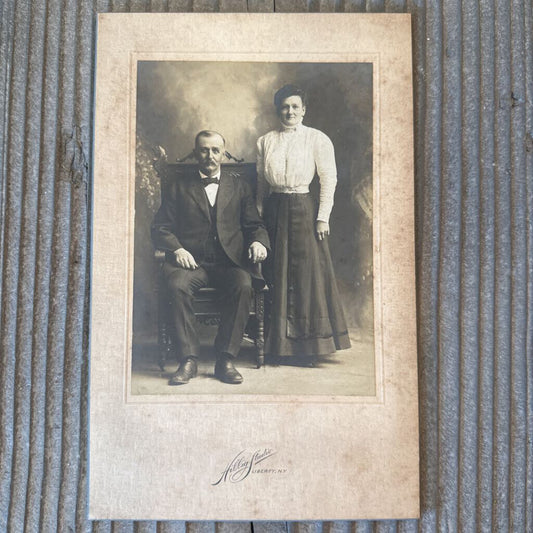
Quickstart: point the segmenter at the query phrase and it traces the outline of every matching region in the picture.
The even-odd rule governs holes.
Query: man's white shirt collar
[[[199,172],[200,175],[202,179],[212,177],[210,178],[215,178],[220,179],[221,173],[220,169],[219,172],[213,176],[208,176],[200,171]]]
[[[205,192],[207,196],[209,202],[212,207],[215,205],[216,199],[217,194],[219,185],[214,183],[211,183],[205,187]],[[220,179],[221,172],[219,169],[219,172],[213,176],[208,176],[203,173],[200,170],[199,173],[202,179],[210,177]]]

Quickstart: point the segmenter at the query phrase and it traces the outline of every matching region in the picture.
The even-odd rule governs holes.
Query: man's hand
[[[316,223],[316,229],[317,235],[319,240],[323,240],[326,236],[328,236],[330,231],[329,228],[329,224],[326,222],[319,220]]]
[[[248,256],[249,258],[254,264],[265,260],[267,256],[267,250],[265,246],[258,241],[254,241],[249,247]]]
[[[174,252],[177,264],[181,267],[186,269],[193,270],[199,267],[195,260],[191,253],[184,249],[185,248],[180,248]]]

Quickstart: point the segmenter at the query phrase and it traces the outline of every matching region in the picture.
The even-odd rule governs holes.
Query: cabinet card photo
[[[256,520],[301,520],[414,518],[418,516],[418,420],[415,287],[411,26],[409,15],[295,14],[99,14],[98,23],[94,160],[91,349],[90,516],[101,519]]]

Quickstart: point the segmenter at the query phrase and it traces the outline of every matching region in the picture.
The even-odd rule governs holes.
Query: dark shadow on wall
[[[213,129],[221,132],[226,138],[228,150],[236,156],[254,162],[256,138],[279,125],[272,102],[275,91],[285,83],[293,83],[308,91],[308,105],[304,124],[321,130],[330,137],[335,147],[338,176],[335,204],[330,220],[331,226],[330,245],[339,286],[349,325],[363,332],[371,332],[373,323],[372,266],[372,65],[367,63],[244,63],[222,62],[158,62],[144,61],[138,64],[134,279],[134,303],[133,326],[134,343],[155,340],[157,328],[157,309],[155,282],[157,273],[149,232],[151,222],[160,202],[159,182],[151,163],[154,146],[161,145],[166,149],[170,162],[191,152],[196,133],[202,129]]]

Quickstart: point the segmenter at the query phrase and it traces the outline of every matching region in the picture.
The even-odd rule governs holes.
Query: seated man
[[[199,345],[193,308],[193,298],[197,290],[208,285],[218,288],[221,292],[221,321],[215,341],[216,357],[215,376],[224,383],[239,384],[244,380],[231,361],[238,355],[248,317],[252,298],[252,277],[262,280],[256,265],[266,258],[269,245],[268,235],[258,213],[250,187],[245,181],[220,168],[225,152],[225,140],[218,132],[204,130],[196,135],[194,153],[199,169],[172,182],[152,225],[152,239],[155,246],[172,254],[173,261],[165,261],[162,268],[171,298],[177,345],[181,356],[179,367],[169,382],[170,386],[185,384],[196,376]]]

